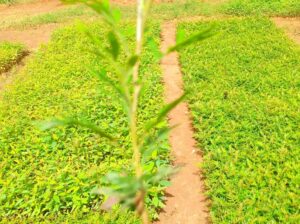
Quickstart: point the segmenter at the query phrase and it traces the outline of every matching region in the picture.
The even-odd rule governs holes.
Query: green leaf
[[[141,146],[141,151],[143,156],[143,160],[146,161],[150,158],[151,158],[153,151],[156,149],[157,145],[158,144],[167,138],[170,131],[171,130],[177,126],[174,126],[170,128],[168,127],[163,128],[159,130],[157,135],[155,137],[149,136],[144,137],[146,138],[146,139],[142,147]]]
[[[139,56],[135,55],[134,55],[130,57],[127,63],[128,68],[133,68],[139,59]]]
[[[119,42],[114,32],[110,31],[108,34],[108,39],[110,43],[110,49],[108,49],[108,51],[112,56],[114,60],[116,60],[120,52],[120,47]]]
[[[85,1],[84,2],[87,6],[91,8],[99,14],[102,15],[103,18],[105,22],[113,26],[114,26],[116,22],[112,11],[111,9],[109,0],[102,0],[100,1],[93,1],[89,2]]]
[[[168,187],[171,186],[171,182],[167,180],[161,180],[159,183],[160,185],[164,187]]]
[[[117,84],[111,79],[109,78],[105,69],[101,69],[100,71],[91,70],[89,71],[100,79],[100,80],[105,82],[115,90],[117,94],[127,102],[128,100],[125,94],[124,95],[124,90]]]
[[[158,184],[163,180],[164,180],[168,179],[179,171],[179,167],[167,166],[162,166],[158,168],[158,171],[154,174],[145,174],[143,177],[143,178],[147,183],[152,184]]]
[[[120,9],[113,9],[112,12],[113,17],[115,21],[115,22],[119,22],[121,19],[121,13]]]
[[[159,203],[159,201],[158,197],[154,197],[152,200],[153,205],[156,207],[158,207]]]
[[[54,128],[60,126],[78,126],[90,129],[91,130],[102,137],[106,138],[110,140],[115,140],[115,138],[108,134],[106,132],[95,125],[87,121],[81,121],[73,119],[68,119],[62,120],[54,119],[54,120],[42,122],[39,122],[38,125],[39,126],[41,130],[46,130]]]
[[[107,196],[108,198],[113,197],[115,202],[115,200],[116,200],[120,201],[123,205],[128,206],[132,206],[134,205],[135,197],[137,192],[143,188],[141,180],[130,174],[126,174],[114,172],[110,172],[104,177],[102,181],[104,185],[110,185],[107,187],[103,187],[94,189],[92,193],[99,194],[103,194]]]
[[[176,34],[176,42],[179,43],[183,42],[185,39],[185,31],[183,29],[179,29]]]
[[[62,0],[63,3],[68,4],[73,4],[80,3],[84,4],[102,16],[105,22],[111,25],[114,25],[117,20],[118,17],[115,15],[110,6],[110,4],[109,0],[90,1],[84,0]]]
[[[160,50],[158,45],[154,39],[155,38],[150,37],[147,41],[147,45],[152,53],[153,56],[155,61],[159,61],[163,56],[163,54]]]
[[[172,102],[168,104],[161,110],[156,119],[155,119],[151,121],[146,125],[146,129],[147,131],[159,124],[167,115],[170,111],[176,107],[179,103],[183,101],[186,96],[186,94],[183,94],[182,96]]]
[[[189,45],[197,42],[208,38],[216,34],[214,33],[216,32],[212,32],[214,27],[215,26],[213,26],[209,28],[197,34],[196,34],[185,40],[182,40],[171,47],[167,50],[166,54],[176,51],[177,51]],[[181,39],[183,34],[182,32],[179,37]]]
[[[101,58],[105,56],[104,55],[99,49],[103,46],[103,42],[98,38],[100,37],[95,36],[95,34],[90,31],[86,25],[81,22],[78,22],[76,25],[76,27],[78,30],[86,35],[96,47],[94,47],[91,49],[85,49],[88,51],[96,55]]]

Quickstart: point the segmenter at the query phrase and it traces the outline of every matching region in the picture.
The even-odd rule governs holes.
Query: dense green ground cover
[[[300,15],[300,1],[298,0],[230,0],[220,7],[223,9],[220,11],[230,14],[240,15],[259,14],[272,15],[293,16]]]
[[[47,215],[55,220],[64,222],[72,218],[71,223],[84,213],[90,213],[90,209],[97,209],[102,198],[91,194],[91,190],[101,183],[101,177],[109,171],[131,169],[131,154],[128,149],[129,141],[127,136],[128,132],[125,124],[126,118],[121,106],[115,98],[115,92],[88,72],[87,67],[110,69],[106,61],[96,61],[94,55],[83,50],[92,45],[89,39],[72,26],[56,32],[50,44],[40,49],[28,64],[25,69],[3,95],[0,104],[0,192],[0,219],[15,217],[28,218],[32,222],[50,219],[41,217]],[[159,40],[159,29],[158,25],[152,25],[147,32],[147,37],[151,36],[155,39],[147,42],[147,47],[151,49],[143,54],[141,68],[141,73],[145,82],[141,105],[144,111],[139,114],[141,124],[153,117],[163,103],[161,77],[159,65],[153,58],[157,52]],[[112,145],[83,128],[60,128],[46,132],[42,132],[32,125],[32,121],[61,116],[81,117],[96,123],[103,129],[120,138],[120,145]],[[152,161],[145,165],[149,171],[154,170],[160,164],[167,163],[168,149],[167,141],[162,141],[152,155]],[[130,24],[126,24],[121,28],[134,45],[134,27]],[[98,33],[101,39],[105,38],[106,32],[102,25],[90,25],[92,32]],[[159,187],[154,187],[151,191],[153,202],[147,201],[157,207],[157,196],[161,197]],[[131,220],[123,214],[119,223],[125,223],[124,220]],[[95,214],[87,216],[95,220]],[[69,212],[75,214],[70,216],[65,214]],[[108,220],[99,223],[110,223]],[[103,47],[107,45],[103,39]]]
[[[204,167],[209,194],[212,201],[211,213],[214,223],[300,223],[299,208],[300,198],[299,198],[300,142],[299,128],[300,118],[299,108],[300,102],[299,94],[300,86],[300,48],[293,43],[267,19],[253,18],[246,19],[235,19],[224,21],[216,21],[218,34],[199,45],[181,51],[181,60],[186,89],[191,92],[188,98],[193,117],[196,130],[196,137],[205,155]],[[210,25],[202,22],[194,23],[182,23],[178,28],[189,34],[205,28]]]
[[[0,45],[0,74],[10,68],[13,64],[17,63],[18,60],[24,55],[25,51],[25,49],[23,45],[10,43],[6,42],[1,42]]]

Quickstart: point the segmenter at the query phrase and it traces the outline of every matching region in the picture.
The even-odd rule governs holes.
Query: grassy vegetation
[[[115,207],[111,212],[107,213],[96,211],[91,211],[87,213],[85,212],[76,212],[68,213],[57,215],[49,215],[45,217],[28,217],[22,220],[22,223],[20,218],[9,218],[5,217],[0,220],[0,223],[6,224],[7,223],[13,224],[26,223],[34,223],[53,224],[51,223],[62,224],[68,223],[77,224],[89,224],[93,223],[98,224],[98,223],[105,224],[122,224],[126,223],[131,224],[141,224],[140,220],[136,216],[133,212],[129,211],[124,211],[123,209]]]
[[[216,12],[216,8],[214,6],[207,2],[194,0],[177,0],[170,2],[166,3],[154,4],[151,10],[151,15],[152,19],[163,20],[168,20],[182,18],[187,18],[193,16],[201,16],[199,15],[207,16],[212,15]]]
[[[72,6],[52,12],[45,13],[32,16],[25,16],[21,18],[18,16],[11,16],[7,18],[3,18],[1,22],[0,29],[3,29],[2,30],[11,28],[18,29],[24,29],[30,27],[34,27],[45,24],[54,23],[61,23],[76,19],[77,19],[83,16],[91,18],[96,17],[96,15],[94,12],[87,8],[79,5],[75,6]]]
[[[0,74],[3,72],[7,71],[13,65],[16,63],[24,56],[25,52],[25,48],[24,46],[20,44],[16,44],[5,42],[1,42],[0,45]]]
[[[298,0],[275,0],[271,1],[255,0],[239,0],[221,1],[218,3],[206,1],[201,1],[189,0],[185,1],[181,0],[174,0],[176,1],[162,3],[153,5],[151,15],[152,19],[159,20],[186,18],[193,16],[210,16],[224,13],[234,15],[248,15],[257,14],[270,15],[295,16],[300,15],[300,4]],[[43,24],[56,23],[63,23],[77,18],[84,17],[91,19],[92,18],[97,18],[95,13],[87,8],[80,5],[64,8],[55,11],[32,16],[26,16],[21,18],[18,16],[7,16],[6,18],[0,19],[0,29],[17,28],[19,29],[38,26]],[[114,5],[122,11],[125,19],[130,19],[135,18],[136,14],[134,5],[119,5]],[[12,0],[1,0],[8,2],[8,1],[13,2]]]
[[[182,51],[181,60],[186,90],[191,92],[188,99],[194,120],[194,125],[196,129],[196,137],[205,155],[204,167],[208,189],[208,193],[212,201],[211,213],[214,223],[299,223],[299,182],[300,138],[299,131],[300,115],[299,111],[300,49],[293,43],[267,19],[255,18],[235,19],[225,21],[216,21],[218,34],[199,45]],[[180,24],[179,30],[191,34],[210,25],[204,22]]]
[[[300,1],[298,0],[244,0],[230,0],[221,7],[223,12],[228,13],[226,14],[242,15],[257,14],[272,15],[293,16],[300,15]]]
[[[220,33],[202,44],[181,52],[181,61],[185,77],[186,89],[191,92],[189,102],[192,111],[199,144],[205,153],[205,169],[209,194],[212,200],[211,214],[214,223],[299,223],[300,217],[297,207],[300,201],[297,195],[299,176],[299,121],[299,99],[300,49],[291,42],[268,20],[259,17],[216,22]],[[125,116],[119,103],[114,101],[113,91],[86,71],[86,65],[109,68],[107,61],[97,62],[93,54],[82,51],[92,43],[72,26],[54,33],[52,42],[37,53],[17,79],[1,96],[0,105],[0,211],[0,223],[19,223],[21,219],[31,223],[111,223],[118,224],[139,222],[132,212],[120,211],[117,207],[112,214],[99,213],[99,203],[104,198],[90,194],[92,189],[102,183],[101,177],[108,171],[130,169],[131,155],[127,150],[129,142]],[[156,21],[202,15],[215,15],[218,9],[223,13],[234,15],[262,14],[267,15],[300,15],[300,3],[296,0],[232,0],[221,6],[199,1],[178,1],[153,5],[151,19]],[[148,39],[148,52],[143,56],[141,72],[147,81],[142,102],[144,110],[140,115],[141,124],[153,117],[163,102],[159,65],[154,59],[157,52],[153,51],[153,42]],[[0,29],[32,27],[49,23],[60,23],[82,17],[98,19],[94,13],[80,5],[47,13],[23,18],[12,17],[0,19]],[[62,116],[82,117],[93,122],[101,120],[97,125],[120,136],[120,143],[124,148],[113,145],[82,128],[61,128],[45,132],[38,131],[32,121]],[[24,51],[24,46],[0,43],[0,73],[6,70],[20,58]],[[154,161],[144,165],[152,172],[161,164],[168,163],[168,143],[164,139],[152,156]],[[160,208],[162,195],[160,185],[152,188],[148,203],[152,207]],[[182,23],[179,28],[189,34],[206,27],[207,23]],[[155,37],[154,49],[158,50],[159,38],[159,27],[153,24],[147,35]],[[134,6],[119,6],[127,20],[135,17]],[[134,30],[132,24],[127,23],[121,29],[133,40]],[[105,28],[98,24],[90,27],[105,40]],[[11,3],[11,0],[0,0],[0,3]]]
[[[11,4],[15,2],[12,0],[0,0],[0,4]]]
[[[32,16],[28,16],[20,18],[19,16],[13,16],[1,19],[0,20],[0,29],[9,29],[13,28],[20,29],[24,29],[30,27],[34,27],[45,24],[54,23],[63,23],[72,20],[84,17],[88,19],[95,19],[99,18],[94,12],[87,8],[81,5],[77,5],[66,8],[50,12]],[[151,19],[158,21],[169,19],[186,18],[190,16],[207,15],[211,15],[216,12],[216,8],[210,4],[202,2],[191,0],[186,1],[178,0],[171,3],[154,4],[151,10]],[[126,6],[124,5],[116,5],[117,9],[118,7],[122,13],[123,19],[128,20],[134,19],[136,17],[135,6],[131,5]]]
[[[88,72],[86,68],[91,66],[96,69],[108,68],[108,63],[104,61],[96,61],[94,55],[83,50],[92,45],[88,38],[78,31],[72,26],[56,32],[50,44],[40,50],[28,64],[24,71],[4,93],[0,102],[0,171],[0,187],[1,191],[0,204],[0,219],[16,217],[36,222],[44,217],[53,217],[56,222],[72,219],[74,213],[92,218],[94,209],[97,213],[102,197],[90,194],[93,188],[102,184],[101,177],[109,171],[131,169],[131,153],[127,150],[129,146],[128,131],[125,127],[126,117],[120,104],[114,100],[114,91]],[[141,73],[145,80],[144,90],[141,101],[143,110],[139,115],[139,119],[142,124],[152,118],[163,103],[162,96],[163,87],[161,81],[159,64],[153,59],[158,48],[159,38],[159,29],[158,25],[152,25],[147,32],[147,47],[150,51],[145,52],[142,58]],[[120,138],[119,144],[111,145],[107,140],[99,138],[88,130],[81,128],[61,128],[45,132],[40,131],[31,122],[59,116],[79,117],[94,122],[109,133]],[[148,171],[155,171],[156,167],[168,162],[168,145],[166,140],[162,140],[152,154],[152,161],[144,165]],[[148,199],[148,203],[152,208],[161,206],[159,202],[162,196],[160,186],[154,186]],[[102,25],[90,25],[92,32],[97,33],[104,41],[106,32]],[[125,24],[122,28],[127,37],[134,40],[134,27],[130,24]],[[130,220],[122,215],[120,220]],[[150,42],[150,35],[155,39]],[[110,220],[106,223],[116,223]],[[103,42],[103,48],[107,43]],[[13,219],[17,222],[21,219]]]

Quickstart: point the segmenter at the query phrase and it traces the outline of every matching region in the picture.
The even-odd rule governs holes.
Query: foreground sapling
[[[94,193],[106,194],[109,197],[114,198],[113,202],[119,202],[129,207],[133,207],[141,218],[144,224],[149,223],[149,215],[145,203],[148,191],[152,186],[157,184],[166,179],[177,171],[173,167],[167,166],[160,166],[155,173],[147,172],[144,166],[145,162],[150,159],[148,155],[152,153],[154,143],[158,142],[169,133],[170,128],[166,127],[161,128],[160,125],[165,119],[169,112],[179,104],[184,98],[184,96],[168,104],[157,114],[156,118],[150,121],[143,128],[138,125],[139,102],[143,87],[143,78],[139,75],[141,55],[143,48],[143,40],[146,22],[147,17],[151,6],[151,1],[138,0],[137,5],[136,38],[135,49],[132,53],[129,49],[129,44],[118,28],[118,24],[120,20],[120,12],[112,8],[108,1],[102,1],[92,0],[88,1],[80,0],[70,0],[65,3],[82,3],[91,8],[103,17],[103,19],[110,29],[107,36],[108,46],[104,51],[100,51],[103,45],[99,38],[84,25],[80,25],[80,29],[87,35],[96,48],[91,49],[87,49],[95,54],[98,60],[105,58],[110,62],[115,78],[113,79],[105,69],[96,70],[91,70],[100,80],[106,83],[116,92],[120,100],[127,115],[127,122],[133,157],[133,165],[134,175],[126,172],[120,173],[114,172],[107,174],[105,179],[107,186],[94,190]],[[61,120],[54,120],[43,124],[44,129],[51,128],[62,125],[82,126],[90,129],[104,138],[107,138],[115,144],[118,142],[116,136],[112,136],[108,134],[95,125],[83,120],[67,119]],[[211,34],[210,29],[186,39],[179,41],[175,46],[171,46],[167,51],[159,54],[159,59],[163,56],[195,42],[209,37]],[[157,133],[153,138],[153,132]]]

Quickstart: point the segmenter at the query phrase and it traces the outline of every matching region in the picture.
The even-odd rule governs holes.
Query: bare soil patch
[[[300,44],[300,17],[290,17],[292,18],[284,17],[275,17],[277,18],[273,18],[273,20],[277,26],[285,30],[288,36],[292,39],[299,44]]]
[[[10,5],[0,4],[0,17],[9,16],[30,16],[38,14],[50,12],[55,11],[62,8],[68,7],[69,6],[64,4],[59,0],[40,0],[35,2],[12,5]],[[111,0],[110,2],[115,4],[126,5],[132,5],[136,4],[136,0]],[[162,2],[163,0],[154,0],[155,4],[156,3]],[[164,3],[165,2],[172,2],[172,0],[164,0]]]
[[[59,27],[59,25],[57,24],[48,24],[46,25],[40,26],[36,28],[24,30],[8,30],[0,31],[0,41],[7,41],[11,42],[22,43],[30,50],[35,50],[42,44],[47,43],[50,39],[51,35],[54,30],[55,29]]]
[[[181,103],[168,116],[170,126],[179,124],[180,126],[172,130],[169,138],[174,158],[174,165],[181,167],[180,171],[172,178],[172,185],[166,191],[167,197],[166,206],[161,213],[157,224],[204,224],[209,223],[208,218],[209,220],[208,200],[204,194],[205,189],[201,172],[199,168],[199,164],[202,160],[199,149],[196,148],[196,142],[193,137],[194,134],[191,120],[190,120],[188,107],[186,103]],[[179,97],[183,94],[183,82],[177,53],[173,53],[164,58],[161,63],[164,76],[165,90],[165,97],[167,102],[171,102]],[[163,25],[162,32],[162,50],[166,50],[168,46],[175,44],[176,26],[174,22],[167,22]]]
[[[66,6],[62,4],[59,0],[42,0],[40,1],[31,3],[12,5],[1,5],[0,8],[0,17],[15,16],[21,17],[22,16],[31,16],[37,14],[45,13],[49,12],[54,11],[61,8],[66,7]]]

